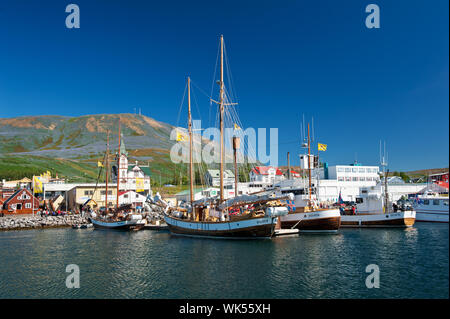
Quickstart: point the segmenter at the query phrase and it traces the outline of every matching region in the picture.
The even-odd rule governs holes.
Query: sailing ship
[[[311,170],[313,165],[312,163],[310,129],[309,122],[308,124],[307,146],[308,150],[306,165],[305,165],[308,170],[308,187],[303,186],[301,180],[293,180],[289,179],[285,181],[281,181],[276,187],[279,193],[283,194],[290,193],[294,194],[294,200],[289,206],[289,213],[280,217],[280,225],[282,229],[297,229],[301,232],[337,232],[341,223],[341,218],[339,210],[333,207],[328,207],[318,201],[317,190],[317,183],[313,186],[312,181]]]
[[[410,208],[412,206],[407,206],[403,209],[393,211],[393,206],[389,204],[388,180],[385,168],[387,164],[385,160],[385,155],[382,158],[381,164],[384,168],[384,192],[383,192],[381,183],[375,186],[360,189],[360,196],[356,198],[356,210],[354,214],[349,212],[343,212],[341,218],[341,227],[398,227],[402,228],[411,227],[414,225],[416,217],[416,212]],[[381,157],[381,142],[380,144],[380,159]]]
[[[193,190],[194,177],[193,166],[193,139],[190,94],[190,77],[187,78],[188,98],[188,122],[189,144],[189,168],[190,190],[190,207],[184,208],[166,206],[164,217],[171,234],[198,237],[225,238],[240,238],[244,239],[255,238],[269,238],[273,236],[278,217],[287,213],[287,209],[281,200],[292,199],[292,194],[277,195],[273,192],[259,195],[238,195],[237,186],[236,151],[240,140],[235,137],[233,141],[235,172],[235,184],[236,190],[234,198],[224,200],[224,165],[225,161],[224,138],[224,107],[233,103],[225,103],[224,70],[224,40],[222,35],[220,41],[220,79],[218,83],[220,87],[219,102],[214,101],[219,105],[220,131],[220,190],[219,195],[194,201]]]
[[[110,210],[109,208],[108,195],[109,160],[109,132],[108,130],[107,137],[105,160],[105,210],[97,214],[92,212],[89,218],[90,221],[96,229],[125,230],[141,230],[146,224],[146,220],[142,218],[142,214],[124,213],[131,209],[131,204],[119,206],[119,175],[117,179],[117,190],[116,207]],[[120,127],[120,118],[119,121],[119,156],[117,156],[117,167],[120,167],[120,142],[121,138]],[[120,170],[117,170],[119,174]]]

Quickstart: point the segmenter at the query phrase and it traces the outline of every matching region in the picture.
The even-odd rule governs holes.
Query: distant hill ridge
[[[173,126],[143,115],[131,114],[98,114],[75,117],[51,115],[35,116],[25,116],[13,118],[0,118],[0,153],[5,154],[23,155],[27,154],[32,155],[75,159],[97,154],[105,151],[106,133],[110,130],[110,145],[112,149],[118,141],[118,124],[120,118],[122,134],[125,138],[127,148],[131,150],[152,148],[161,149],[169,149],[173,142],[169,138]],[[146,157],[143,153],[141,157]]]

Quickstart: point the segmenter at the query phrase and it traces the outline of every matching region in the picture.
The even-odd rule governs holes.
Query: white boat
[[[376,186],[361,188],[360,194],[356,199],[356,213],[343,213],[341,217],[341,227],[410,227],[414,225],[416,214],[415,210],[394,211],[384,200],[385,196],[382,195],[382,189],[380,184]]]
[[[338,208],[328,206],[326,203],[319,203],[317,193],[317,185],[313,185],[312,180],[312,175],[311,170],[318,167],[312,160],[310,131],[308,122],[308,131],[307,142],[304,146],[308,148],[308,153],[300,157],[307,158],[306,163],[301,159],[301,168],[308,170],[308,184],[307,187],[303,180],[297,179],[290,179],[282,181],[274,186],[282,194],[292,193],[295,201],[288,203],[289,213],[280,217],[281,225],[281,229],[297,229],[301,232],[337,232],[341,223],[341,216]]]
[[[449,223],[449,198],[436,194],[428,193],[423,195],[419,195],[414,201],[413,205],[416,212],[416,221],[421,222],[434,222]]]

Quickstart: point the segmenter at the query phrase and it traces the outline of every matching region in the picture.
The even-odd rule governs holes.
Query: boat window
[[[449,204],[448,200],[443,200],[443,205],[445,206],[449,206]]]
[[[340,167],[336,170],[339,172],[344,172],[344,168]]]
[[[362,194],[367,194],[368,191],[366,190],[362,190]]]
[[[351,172],[351,169],[349,168],[345,168],[345,172]]]
[[[358,181],[358,177],[353,177],[352,180],[354,181]]]
[[[365,169],[363,168],[359,168],[359,173],[365,173]]]
[[[357,168],[352,168],[352,172],[356,173],[357,172]]]
[[[433,205],[439,205],[440,204],[440,200],[439,199],[435,199],[434,201],[433,199]]]
[[[429,205],[429,200],[424,200],[423,204],[424,202],[424,205]]]

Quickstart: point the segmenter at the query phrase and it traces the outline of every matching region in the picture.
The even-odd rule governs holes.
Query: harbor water
[[[418,223],[411,229],[340,229],[337,234],[303,234],[299,236],[274,238],[270,240],[222,240],[200,239],[171,236],[168,232],[154,231],[124,232],[83,229],[54,229],[0,232],[0,298],[449,298],[449,235],[448,224]],[[80,271],[80,288],[66,288],[66,278],[72,273],[66,272],[66,265],[76,264]],[[366,267],[372,263],[379,267],[380,288],[367,288],[366,283],[367,276]]]

